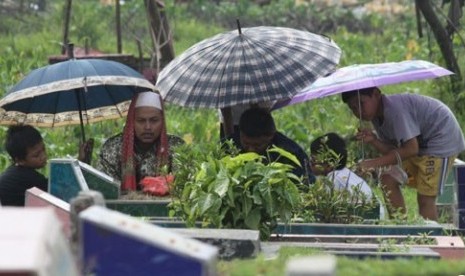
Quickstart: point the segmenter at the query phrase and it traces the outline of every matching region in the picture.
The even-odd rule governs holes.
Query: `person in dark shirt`
[[[264,108],[254,107],[247,110],[241,115],[239,123],[239,132],[232,135],[227,138],[232,140],[237,148],[242,152],[254,152],[267,157],[266,161],[270,162],[277,161],[283,163],[293,165],[292,173],[299,177],[302,177],[302,183],[307,184],[314,183],[315,177],[310,168],[309,158],[303,149],[294,141],[283,134],[276,130],[275,122],[270,112]],[[294,155],[299,161],[301,166],[297,165],[285,157],[273,152],[266,151],[273,146],[275,146],[285,150]]]
[[[26,190],[31,188],[36,187],[46,192],[48,187],[48,179],[36,170],[44,167],[47,163],[47,155],[45,145],[41,135],[34,127],[27,125],[9,126],[5,143],[5,148],[12,160],[13,164],[6,169],[0,176],[0,201],[3,206],[24,206],[25,202],[25,194]]]

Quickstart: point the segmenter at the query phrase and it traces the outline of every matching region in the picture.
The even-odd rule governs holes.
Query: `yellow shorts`
[[[429,156],[416,156],[403,161],[403,169],[407,172],[408,178],[407,185],[416,189],[419,194],[429,196],[436,196],[441,194],[448,173],[453,164],[453,163],[457,156],[454,156],[445,158]]]

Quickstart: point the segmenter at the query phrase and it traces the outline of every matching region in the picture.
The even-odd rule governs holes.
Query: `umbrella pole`
[[[232,115],[232,111],[231,107],[224,107],[226,108],[221,108],[221,112],[223,119],[223,128],[225,136],[226,137],[227,137],[233,134],[234,130],[233,120]]]
[[[77,100],[78,107],[79,113],[80,123],[82,139],[82,143],[84,143],[86,142],[84,126],[82,111],[80,98],[80,94],[78,88],[77,90],[76,88],[75,93]]]
[[[357,90],[358,100],[359,119],[359,127],[361,131],[363,126],[362,123],[362,116],[361,105],[360,92],[361,91]],[[363,138],[362,136],[361,145],[361,159],[364,160],[365,158],[364,147],[364,143]]]

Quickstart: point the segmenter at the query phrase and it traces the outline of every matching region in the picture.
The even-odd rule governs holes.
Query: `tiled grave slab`
[[[108,200],[109,199],[118,199],[120,196],[120,182],[114,179],[108,175],[100,171],[85,163],[78,161],[79,166],[89,188],[89,189],[94,190],[101,192],[104,198]]]
[[[145,222],[139,219],[99,206],[91,206],[79,214],[80,222],[80,254],[84,269],[83,274],[102,275],[207,275],[215,275],[218,252],[218,248],[193,239],[187,238],[168,230]]]
[[[75,276],[79,275],[75,261],[72,255],[68,244],[63,234],[58,220],[52,208],[25,208],[3,207],[0,211],[0,275],[22,275],[51,276],[66,275]]]
[[[168,209],[167,205],[172,201],[169,199],[157,199],[155,200],[106,200],[106,206],[111,209],[133,216],[142,217],[168,217]]]
[[[437,236],[445,235],[443,226],[438,224],[430,225],[384,225],[362,224],[357,224],[307,223],[292,223],[288,224],[278,223],[278,226],[273,233],[276,234],[283,234],[328,235],[420,235],[426,233]],[[185,228],[186,226],[184,222],[173,219],[154,218],[150,220],[150,223],[167,228]],[[199,224],[197,228],[201,228]]]
[[[51,159],[50,162],[49,184],[49,193],[69,203],[72,198],[78,195],[79,191],[84,191],[89,190],[88,186],[82,173],[78,161],[75,159]]]
[[[375,244],[344,244],[322,243],[290,242],[263,242],[262,245],[263,255],[274,258],[281,247],[305,247],[314,248],[325,253],[359,259],[372,258],[390,259],[403,258],[407,259],[420,257],[428,259],[440,259],[440,254],[427,247],[422,247],[412,246],[408,247],[404,246],[391,246],[388,248],[381,249],[379,245]]]
[[[66,238],[70,238],[70,204],[54,196],[35,187],[27,190],[25,198],[25,207],[51,207],[54,211],[58,218],[62,226],[62,229],[64,233]]]
[[[278,234],[319,234],[323,235],[327,234],[334,235],[419,235],[424,233],[428,233],[431,235],[443,235],[443,228],[440,224],[432,225],[383,225],[361,224],[335,224],[329,223],[325,224],[321,223],[293,223],[286,225],[280,223],[274,233]]]
[[[385,241],[390,241],[388,244],[404,249],[405,247],[418,248],[428,248],[439,254],[441,258],[448,259],[463,259],[465,256],[465,246],[461,237],[457,236],[404,235],[386,235],[382,236],[378,235],[365,235],[361,236],[347,235],[284,235],[282,236],[272,236],[268,242],[279,244],[292,244],[300,246],[315,247],[325,249],[336,249],[341,251],[354,250],[365,250],[372,251]]]

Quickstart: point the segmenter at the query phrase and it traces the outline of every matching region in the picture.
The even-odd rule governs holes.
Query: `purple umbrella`
[[[326,77],[320,78],[289,99],[278,102],[273,106],[273,110],[298,103],[358,89],[373,87],[377,87],[390,84],[396,84],[411,81],[435,78],[455,74],[444,68],[430,62],[421,60],[406,60],[408,61],[371,64],[361,64],[353,65],[341,68]]]

